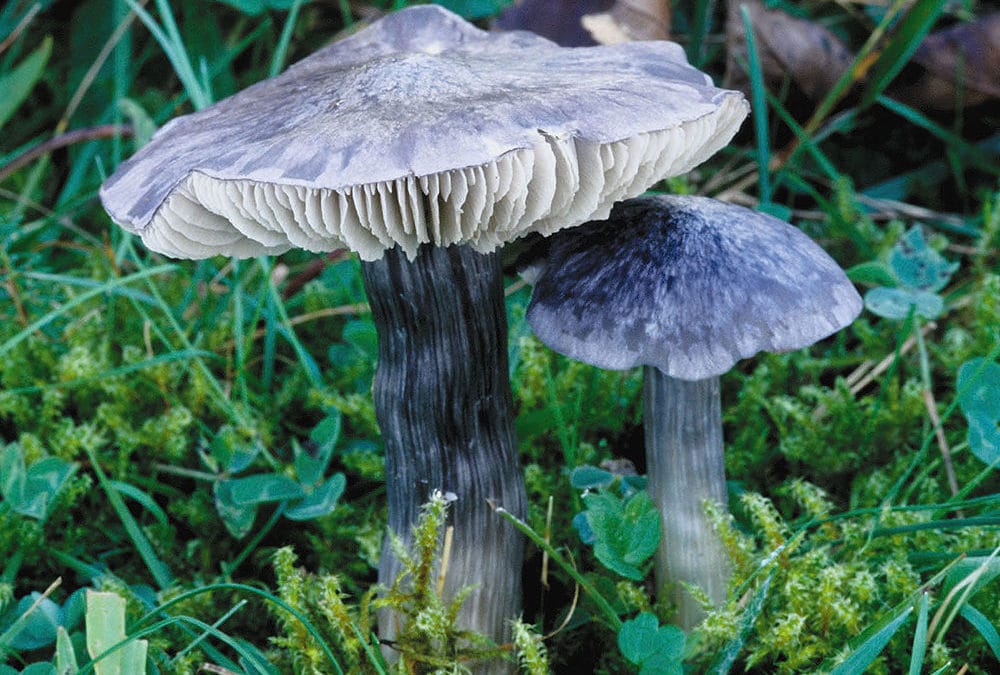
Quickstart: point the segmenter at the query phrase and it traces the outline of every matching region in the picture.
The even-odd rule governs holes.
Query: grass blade
[[[604,597],[576,567],[572,564],[542,536],[536,532],[525,522],[521,520],[505,509],[500,507],[494,507],[495,511],[502,517],[506,519],[518,530],[549,555],[550,560],[561,567],[584,591],[600,609],[604,617],[616,633],[622,628],[622,622],[617,613]]]
[[[958,613],[964,618],[977,630],[987,643],[997,660],[1000,661],[1000,634],[997,629],[983,613],[966,603]]]
[[[230,583],[216,583],[183,593],[162,604],[139,619],[135,625],[141,625],[153,617],[165,611],[172,606],[195,596],[223,589],[237,590],[257,596],[279,607],[296,618],[316,641],[338,675],[343,675],[343,671],[335,656],[316,628],[307,617],[278,597],[261,589],[244,584]],[[219,632],[208,625],[185,617],[177,617],[173,619],[184,619],[196,624],[204,630],[215,635]],[[136,637],[142,636],[172,620],[163,621],[135,633]]]
[[[1000,166],[994,158],[954,133],[941,126],[916,109],[884,96],[878,96],[877,100],[879,104],[915,125],[925,129],[936,136],[980,168],[1000,177]]]
[[[14,68],[0,77],[0,91],[5,92],[0,99],[0,128],[14,114],[40,78],[51,54],[52,42],[51,37],[46,37],[40,46]]]
[[[288,47],[293,33],[298,15],[304,0],[295,0],[289,11],[272,59],[269,70],[269,77],[275,77],[281,72],[285,65]]]
[[[101,379],[110,379],[157,366],[168,362],[199,358],[212,358],[217,356],[213,353],[199,350],[183,349],[104,371],[95,375],[86,376],[44,385],[37,385],[8,389],[7,392],[12,394],[35,393],[47,391],[53,389],[67,390]]]
[[[752,113],[756,140],[756,152],[758,168],[758,187],[760,207],[764,208],[771,202],[770,169],[770,155],[767,122],[768,118],[766,96],[761,65],[754,34],[749,9],[744,6],[740,10],[746,36],[748,65],[751,88]]]
[[[113,509],[121,521],[135,548],[153,577],[156,584],[162,589],[170,587],[173,583],[172,575],[166,564],[160,559],[139,525],[125,504],[121,496],[103,470],[100,465],[95,450],[87,444],[86,449],[93,470]]]
[[[176,269],[175,265],[162,265],[140,271],[126,277],[117,278],[100,285],[60,305],[23,329],[7,341],[0,345],[0,356],[3,356],[32,334],[79,305],[95,297],[112,291],[129,283]]]
[[[133,12],[135,12],[160,45],[175,71],[196,110],[204,108],[212,103],[211,96],[202,85],[196,74],[181,38],[168,3],[161,0],[157,0],[157,5],[162,17],[166,32],[149,13],[134,0],[126,0]]]
[[[739,632],[736,637],[726,643],[718,653],[707,672],[713,675],[727,675],[735,662],[747,639],[755,622],[762,610],[775,574],[773,570],[765,579],[748,604],[741,619]]]
[[[926,651],[927,643],[929,604],[928,594],[924,593],[921,597],[916,628],[911,653],[911,658],[909,668],[909,675],[920,675],[922,668]]]
[[[912,612],[912,605],[895,615],[876,624],[879,628],[860,645],[850,653],[848,657],[832,671],[831,675],[863,675],[870,664],[875,660]]]
[[[712,20],[715,10],[715,0],[697,0],[693,12],[689,37],[688,58],[695,67],[702,68],[706,60],[706,39],[710,32]]]
[[[122,495],[130,498],[138,503],[156,519],[161,525],[167,525],[168,521],[167,517],[164,511],[148,493],[128,483],[121,481],[112,480],[108,482],[111,487]]]
[[[868,84],[861,100],[860,107],[866,107],[876,100],[909,60],[940,15],[946,3],[946,0],[918,0],[909,11],[901,22],[893,38],[881,52],[869,71]]]

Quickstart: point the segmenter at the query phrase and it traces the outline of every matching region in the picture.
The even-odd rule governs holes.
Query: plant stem
[[[941,452],[947,479],[952,496],[957,496],[959,492],[956,476],[952,461],[950,449],[942,427],[940,418],[937,412],[937,405],[933,395],[933,386],[930,373],[929,356],[923,333],[923,327],[920,322],[919,318],[914,317],[913,323],[920,361],[920,368],[923,386],[922,394],[932,427]]]
[[[704,510],[704,502],[709,499],[726,506],[727,496],[725,479],[719,382],[717,377],[694,381],[684,381],[668,376],[651,365],[644,368],[644,418],[648,489],[661,514],[662,536],[656,560],[656,583],[660,593],[670,592],[669,600],[677,607],[675,623],[686,630],[696,625],[706,615],[695,599],[680,583],[695,585],[704,590],[713,603],[720,604],[725,600],[730,569],[725,551]]]
[[[511,523],[549,556],[554,563],[564,570],[583,590],[600,610],[604,618],[616,633],[622,628],[622,622],[617,612],[601,593],[585,575],[578,570],[573,562],[565,557],[542,536],[531,528],[525,521],[514,516],[501,507],[497,507],[497,512]]]
[[[362,263],[364,280],[379,338],[379,356],[373,391],[376,413],[385,446],[389,526],[408,547],[422,506],[436,489],[456,495],[447,524],[455,527],[444,596],[446,603],[469,584],[477,586],[464,603],[458,617],[459,628],[480,632],[500,644],[510,639],[509,621],[519,615],[524,540],[513,526],[495,514],[487,499],[524,518],[526,498],[517,455],[507,357],[507,329],[501,271],[497,254],[481,255],[466,245],[445,248],[423,246],[412,262],[398,249],[389,250],[380,261]],[[378,575],[381,584],[392,585],[402,567],[386,542]],[[380,637],[392,639],[397,633],[396,617],[385,611],[380,617]]]

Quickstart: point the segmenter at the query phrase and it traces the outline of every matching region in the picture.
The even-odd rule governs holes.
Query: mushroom
[[[659,195],[629,200],[615,206],[608,221],[589,223],[549,238],[549,249],[539,268],[526,318],[535,334],[555,351],[601,368],[618,370],[643,365],[645,445],[649,491],[661,514],[662,536],[655,564],[657,589],[671,585],[670,599],[677,607],[676,623],[687,629],[697,624],[705,613],[679,582],[700,586],[716,604],[724,601],[729,573],[727,557],[703,510],[705,499],[727,505],[719,378],[739,360],[763,351],[787,351],[807,346],[845,327],[859,314],[863,302],[839,266],[800,230],[774,217],[704,197]]]
[[[468,584],[476,587],[463,604],[459,625],[499,641],[509,636],[508,620],[518,614],[523,543],[511,526],[491,512],[487,498],[522,516],[525,500],[512,424],[501,269],[496,248],[531,232],[546,234],[609,214],[613,202],[638,194],[659,179],[686,171],[728,142],[748,111],[741,94],[713,88],[708,77],[687,64],[680,46],[664,42],[569,50],[527,33],[486,33],[437,6],[417,6],[389,15],[363,30],[300,61],[278,77],[253,86],[204,110],[171,121],[104,183],[100,196],[112,218],[154,250],[174,257],[246,256],[279,253],[295,247],[317,252],[346,247],[357,252],[380,341],[373,395],[385,448],[390,528],[407,544],[421,505],[435,489],[455,494],[451,512],[454,535],[444,592],[447,600]],[[384,547],[379,581],[391,585],[401,568],[389,546]],[[390,639],[397,634],[397,617],[381,614],[380,636]]]

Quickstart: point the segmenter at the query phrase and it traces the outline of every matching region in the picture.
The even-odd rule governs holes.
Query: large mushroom
[[[618,370],[643,365],[645,446],[649,491],[661,514],[662,535],[655,566],[658,589],[670,585],[670,599],[677,607],[676,622],[684,628],[693,627],[705,614],[680,582],[700,586],[717,605],[725,600],[729,561],[704,513],[704,501],[727,504],[719,378],[739,360],[763,351],[782,352],[807,346],[847,326],[860,312],[863,301],[838,265],[800,230],[772,216],[704,197],[659,195],[629,200],[615,206],[608,221],[590,223],[550,237],[544,260],[539,267],[526,319],[537,336],[555,351],[601,368]]]
[[[512,425],[499,245],[532,232],[547,234],[608,214],[614,202],[637,194],[662,178],[686,171],[727,143],[748,111],[741,94],[714,88],[707,77],[687,64],[679,45],[663,42],[570,50],[528,33],[486,33],[437,6],[417,6],[391,15],[297,63],[280,76],[255,85],[204,110],[173,120],[105,182],[100,195],[112,218],[154,250],[175,257],[246,256],[279,253],[295,247],[317,252],[346,247],[358,253],[379,339],[379,361],[374,386],[376,412],[384,439],[390,528],[407,543],[420,506],[436,488],[458,496],[450,512],[455,532],[444,594],[449,598],[467,584],[478,586],[465,603],[459,623],[499,641],[508,635],[507,621],[518,614],[523,544],[512,528],[491,512],[487,498],[523,515],[525,500]],[[379,573],[382,583],[392,583],[400,566],[386,546]],[[387,639],[396,634],[395,617],[381,616],[380,634]]]

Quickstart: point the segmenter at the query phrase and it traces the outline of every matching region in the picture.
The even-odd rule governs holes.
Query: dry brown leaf
[[[614,0],[522,0],[506,8],[495,22],[495,27],[502,30],[528,30],[551,40],[562,46],[584,46],[597,44],[582,24],[580,19],[585,15],[605,11],[613,5]]]
[[[810,99],[820,99],[827,93],[851,64],[853,56],[836,35],[821,25],[810,21],[796,18],[780,10],[767,8],[758,0],[729,3],[726,27],[727,61],[725,86],[749,92],[749,78],[746,71],[747,55],[747,43],[740,7],[744,5],[748,9],[765,82],[770,86],[778,86],[788,76]]]
[[[671,21],[671,4],[669,0],[617,0],[608,11],[584,16],[582,22],[584,26],[598,43],[607,44],[641,40],[665,40],[669,38]]]
[[[947,111],[955,109],[960,90],[963,104],[969,106],[1000,98],[1000,12],[983,16],[974,22],[964,23],[929,34],[914,54],[913,60],[925,70],[915,81],[906,83],[901,82],[892,88],[890,94],[895,98],[920,109]]]

